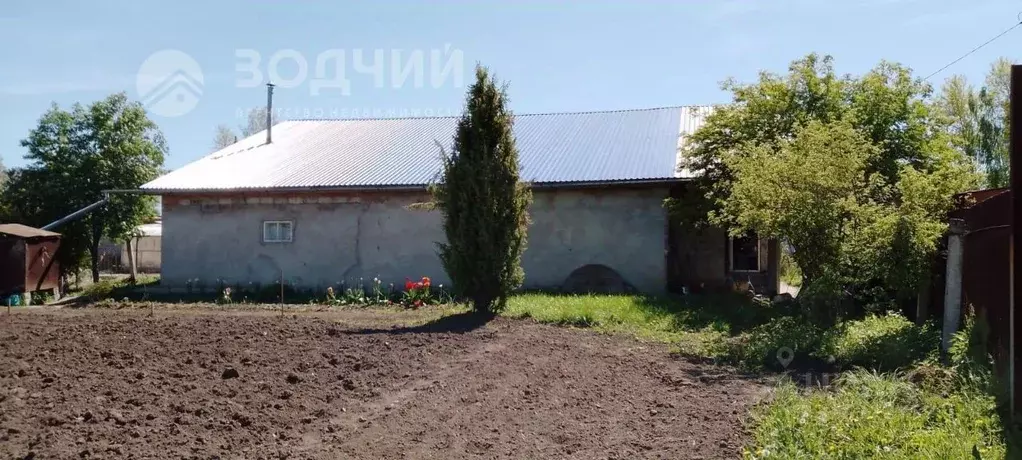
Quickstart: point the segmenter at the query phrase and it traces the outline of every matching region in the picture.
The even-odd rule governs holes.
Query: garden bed
[[[0,317],[0,457],[69,458],[141,455],[149,457],[312,458],[482,457],[529,458],[735,458],[747,440],[744,419],[750,407],[763,398],[766,387],[723,368],[672,359],[665,345],[641,343],[626,337],[559,328],[499,318],[483,325],[470,317],[432,308],[413,311],[317,311],[313,308],[290,310],[282,317],[277,310],[194,308],[161,304],[156,308],[86,309],[34,309]]]

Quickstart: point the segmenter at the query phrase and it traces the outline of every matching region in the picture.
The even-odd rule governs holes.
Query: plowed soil
[[[158,310],[153,318],[140,311],[63,310],[43,309],[0,316],[0,458],[740,458],[748,409],[764,395],[764,386],[719,367],[673,359],[665,346],[644,344],[625,338],[500,318],[481,325],[470,317],[454,316],[418,327],[386,327],[386,313],[366,324],[365,313],[306,314],[281,317],[265,312],[216,312]],[[355,326],[348,316],[361,315]]]

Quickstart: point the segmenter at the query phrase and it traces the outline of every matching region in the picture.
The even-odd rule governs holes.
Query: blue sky
[[[201,93],[193,110],[175,117],[153,115],[171,145],[167,166],[174,169],[209,152],[216,124],[243,125],[239,112],[265,103],[264,87],[240,88],[238,83],[251,75],[237,70],[236,49],[252,49],[260,54],[263,75],[273,54],[291,48],[308,61],[308,77],[292,88],[277,88],[274,105],[297,116],[359,116],[367,112],[457,114],[465,87],[457,86],[451,73],[434,85],[430,72],[440,72],[448,59],[441,57],[435,69],[430,62],[431,50],[462,53],[464,83],[471,80],[472,65],[479,60],[509,85],[512,110],[522,113],[616,109],[727,102],[729,96],[719,90],[719,81],[731,77],[750,82],[760,70],[783,71],[789,62],[812,51],[834,55],[839,72],[863,73],[882,58],[904,63],[925,76],[1014,23],[1021,6],[1011,1],[912,0],[644,1],[477,1],[278,2],[237,0],[197,1],[48,1],[13,0],[4,3],[0,20],[0,156],[7,167],[25,164],[19,143],[50,104],[88,103],[122,89],[137,100],[139,67],[155,52],[172,48],[190,55],[202,69]],[[955,72],[980,82],[992,61],[1000,56],[1022,61],[1021,27],[932,79],[936,84]],[[350,95],[329,89],[311,95],[317,55],[333,49],[345,50]],[[424,53],[424,84],[416,88],[412,77],[394,86],[393,51]],[[369,66],[375,49],[383,52],[382,87],[377,87],[374,71],[354,66],[353,50],[362,50]],[[283,59],[278,68],[282,78],[293,78],[299,69],[294,60]]]

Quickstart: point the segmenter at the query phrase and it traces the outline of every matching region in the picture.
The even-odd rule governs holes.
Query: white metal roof
[[[162,236],[162,222],[158,222],[140,225],[138,229],[143,237],[157,237]]]
[[[419,118],[321,120],[300,120],[280,122],[272,128],[273,143],[265,144],[265,131],[253,135],[146,184],[142,188],[156,193],[303,188],[349,188],[420,187],[434,181],[440,169],[440,143],[449,153],[458,117],[424,117]],[[679,147],[685,135],[695,130],[712,108],[704,106],[594,112],[515,115],[514,127],[523,180],[539,184],[607,183],[627,181],[673,180],[691,175],[677,171]]]
[[[682,158],[682,149],[687,141],[689,136],[703,125],[707,116],[714,110],[714,106],[693,106],[681,108],[683,111],[681,121],[680,135],[678,138],[678,143],[677,156],[676,160],[678,165],[683,165]],[[676,177],[683,178],[691,178],[695,176],[695,173],[685,168],[679,166],[675,168]]]

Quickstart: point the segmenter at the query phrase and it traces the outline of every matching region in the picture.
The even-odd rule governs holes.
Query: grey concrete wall
[[[644,292],[655,293],[666,291],[666,214],[662,204],[667,194],[666,189],[612,190],[536,192],[531,210],[532,224],[529,231],[529,245],[524,255],[522,264],[526,274],[526,285],[538,287],[559,286],[574,269],[587,264],[603,264],[615,270],[629,283]]]
[[[162,247],[162,280],[167,285],[182,285],[194,278],[211,285],[221,278],[230,283],[273,283],[283,273],[285,279],[298,285],[320,287],[378,276],[386,283],[402,285],[405,278],[432,277],[434,285],[450,283],[437,256],[435,243],[444,239],[439,212],[408,210],[407,205],[425,200],[423,195],[395,194],[384,199],[345,203],[269,203],[258,200],[215,200],[216,204],[178,204],[164,207]],[[523,257],[527,288],[557,288],[574,269],[586,264],[604,264],[618,271],[629,283],[646,292],[662,292],[665,288],[665,215],[661,204],[666,194],[666,189],[606,189],[566,191],[536,191],[530,214],[533,222],[529,232],[529,246]],[[269,220],[294,220],[294,239],[292,243],[262,243],[262,222]]]

